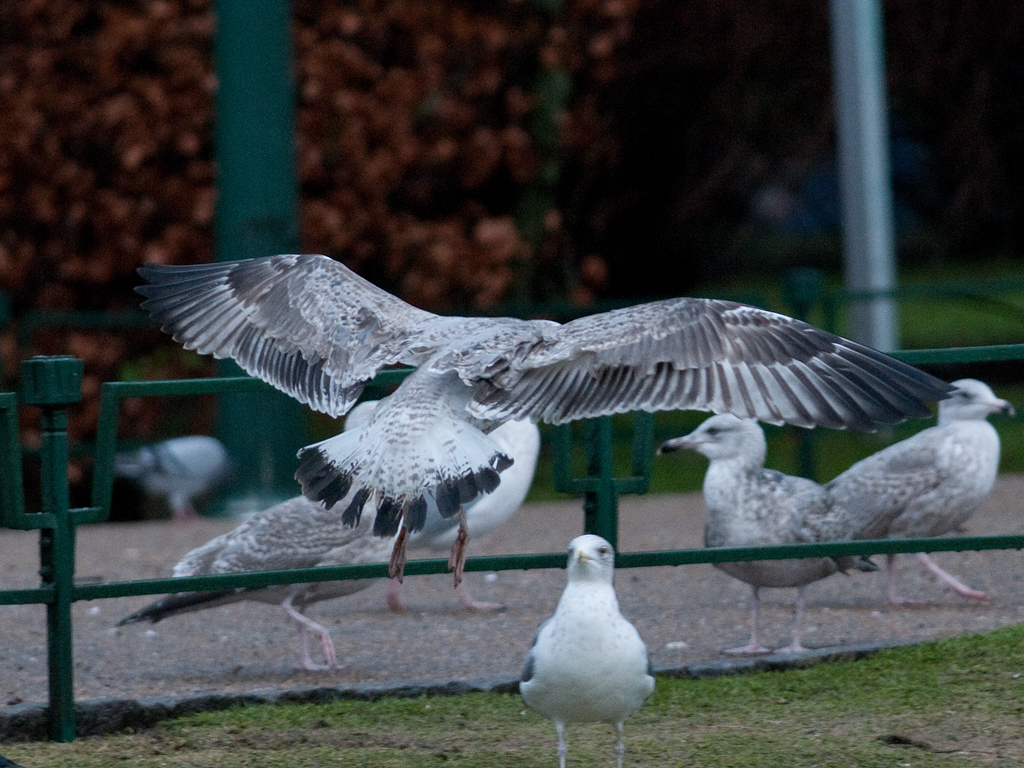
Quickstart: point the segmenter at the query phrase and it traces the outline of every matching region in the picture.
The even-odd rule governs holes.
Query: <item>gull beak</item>
[[[657,455],[662,455],[684,449],[694,449],[697,443],[688,435],[668,440],[657,449]]]
[[[573,553],[573,557],[575,558],[576,562],[582,564],[590,561],[591,559],[586,553],[579,549],[576,549]]]
[[[1011,403],[1005,400],[1000,400],[996,403],[994,412],[1003,414],[1010,417],[1015,417],[1015,410]]]

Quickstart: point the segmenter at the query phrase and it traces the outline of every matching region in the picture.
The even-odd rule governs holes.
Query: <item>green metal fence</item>
[[[91,506],[73,509],[69,507],[67,407],[80,399],[83,363],[73,357],[39,357],[23,362],[21,403],[42,409],[41,510],[26,512],[17,419],[18,396],[0,392],[0,527],[40,531],[40,587],[32,589],[0,590],[0,605],[40,604],[47,612],[50,738],[62,742],[75,738],[71,605],[78,601],[199,590],[216,590],[307,582],[387,577],[387,564],[322,567],[293,570],[77,585],[74,580],[76,526],[105,521],[109,512],[119,404],[127,397],[263,392],[268,385],[248,377],[150,382],[106,383],[102,389]],[[617,500],[620,493],[646,493],[652,452],[652,417],[638,413],[633,442],[633,466],[630,478],[612,477],[612,434],[610,417],[584,424],[582,446],[585,456],[586,476],[572,477],[574,438],[570,424],[553,431],[556,487],[565,492],[584,495],[584,529],[617,544]],[[984,536],[955,538],[867,541],[763,547],[674,550],[617,554],[616,566],[623,568],[804,557],[1024,548],[1024,536]],[[1024,358],[1024,344],[991,347],[905,352],[896,355],[915,364],[963,363]],[[566,567],[564,553],[468,558],[466,571],[486,571]],[[410,560],[405,571],[410,575],[445,573],[449,568],[445,559]],[[397,383],[408,371],[387,371],[374,380],[378,387]]]

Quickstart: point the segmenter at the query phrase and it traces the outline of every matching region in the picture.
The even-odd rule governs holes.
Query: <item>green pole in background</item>
[[[216,246],[218,260],[233,260],[296,252],[298,245],[298,189],[294,158],[294,86],[292,77],[291,12],[289,0],[216,0],[217,26],[215,54],[218,83],[216,106],[216,152],[218,171]],[[224,442],[236,465],[234,494],[269,499],[296,496],[299,488],[294,479],[297,450],[306,443],[305,408],[283,393],[221,395],[218,404],[218,437]],[[219,376],[239,375],[242,371],[231,361],[221,361]]]

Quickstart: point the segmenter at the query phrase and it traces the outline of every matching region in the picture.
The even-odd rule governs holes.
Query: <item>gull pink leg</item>
[[[800,641],[800,630],[805,604],[805,600],[804,593],[805,587],[802,586],[798,588],[795,610],[795,616],[793,628],[792,641],[789,646],[779,649],[780,653],[791,653],[802,652],[807,650]]]
[[[758,654],[769,653],[770,649],[763,646],[757,641],[757,631],[759,604],[759,587],[752,587],[751,611],[752,631],[750,640],[746,646],[723,650],[723,653],[734,655],[754,655]]]
[[[896,582],[895,565],[897,557],[895,553],[887,555],[887,569],[886,573],[887,593],[887,598],[890,604],[895,605],[921,605],[921,602],[901,596],[896,593]]]
[[[502,610],[506,607],[502,603],[482,602],[476,601],[472,596],[465,581],[463,581],[455,588],[457,593],[463,606],[468,610],[473,611],[498,611]]]
[[[989,598],[984,592],[973,590],[942,569],[931,559],[927,553],[918,553],[917,557],[925,566],[930,571],[944,582],[959,595],[966,598],[979,601],[987,601]]]
[[[328,630],[321,625],[305,616],[292,605],[293,595],[289,595],[281,604],[285,611],[299,624],[300,642],[300,663],[303,668],[309,671],[323,671],[333,668],[340,668],[336,656],[336,652]],[[311,659],[308,646],[306,631],[312,631],[320,640],[327,665],[317,665]]]
[[[459,518],[459,531],[456,539],[452,546],[450,557],[448,563],[449,568],[454,572],[454,585],[457,589],[462,581],[463,571],[466,558],[466,545],[469,539],[469,532],[467,526],[466,517],[464,508],[460,505],[458,514]]]
[[[386,605],[391,611],[396,613],[406,611],[401,597],[402,583],[400,579],[395,578],[391,578],[388,582],[385,600]]]

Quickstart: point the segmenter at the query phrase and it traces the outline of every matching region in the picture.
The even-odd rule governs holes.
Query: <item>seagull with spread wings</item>
[[[424,527],[429,500],[445,518],[458,516],[462,529],[451,551],[456,585],[461,579],[467,533],[462,505],[495,488],[511,460],[486,435],[500,423],[520,419],[559,424],[578,419],[639,410],[699,409],[779,423],[865,430],[929,413],[923,401],[945,398],[949,385],[881,353],[779,314],[724,300],[675,298],[584,317],[562,324],[546,320],[446,317],[417,309],[363,279],[337,261],[321,255],[280,255],[233,262],[178,266],[148,264],[141,268],[143,307],[185,348],[236,361],[243,369],[315,409],[336,417],[347,412],[373,377],[387,365],[404,364],[416,369],[375,411],[367,425],[302,449],[296,475],[306,496],[332,507],[356,484],[360,488],[341,512],[344,522],[354,525],[371,496],[376,500],[375,534],[397,537],[391,559],[391,575],[402,577],[408,534]]]

